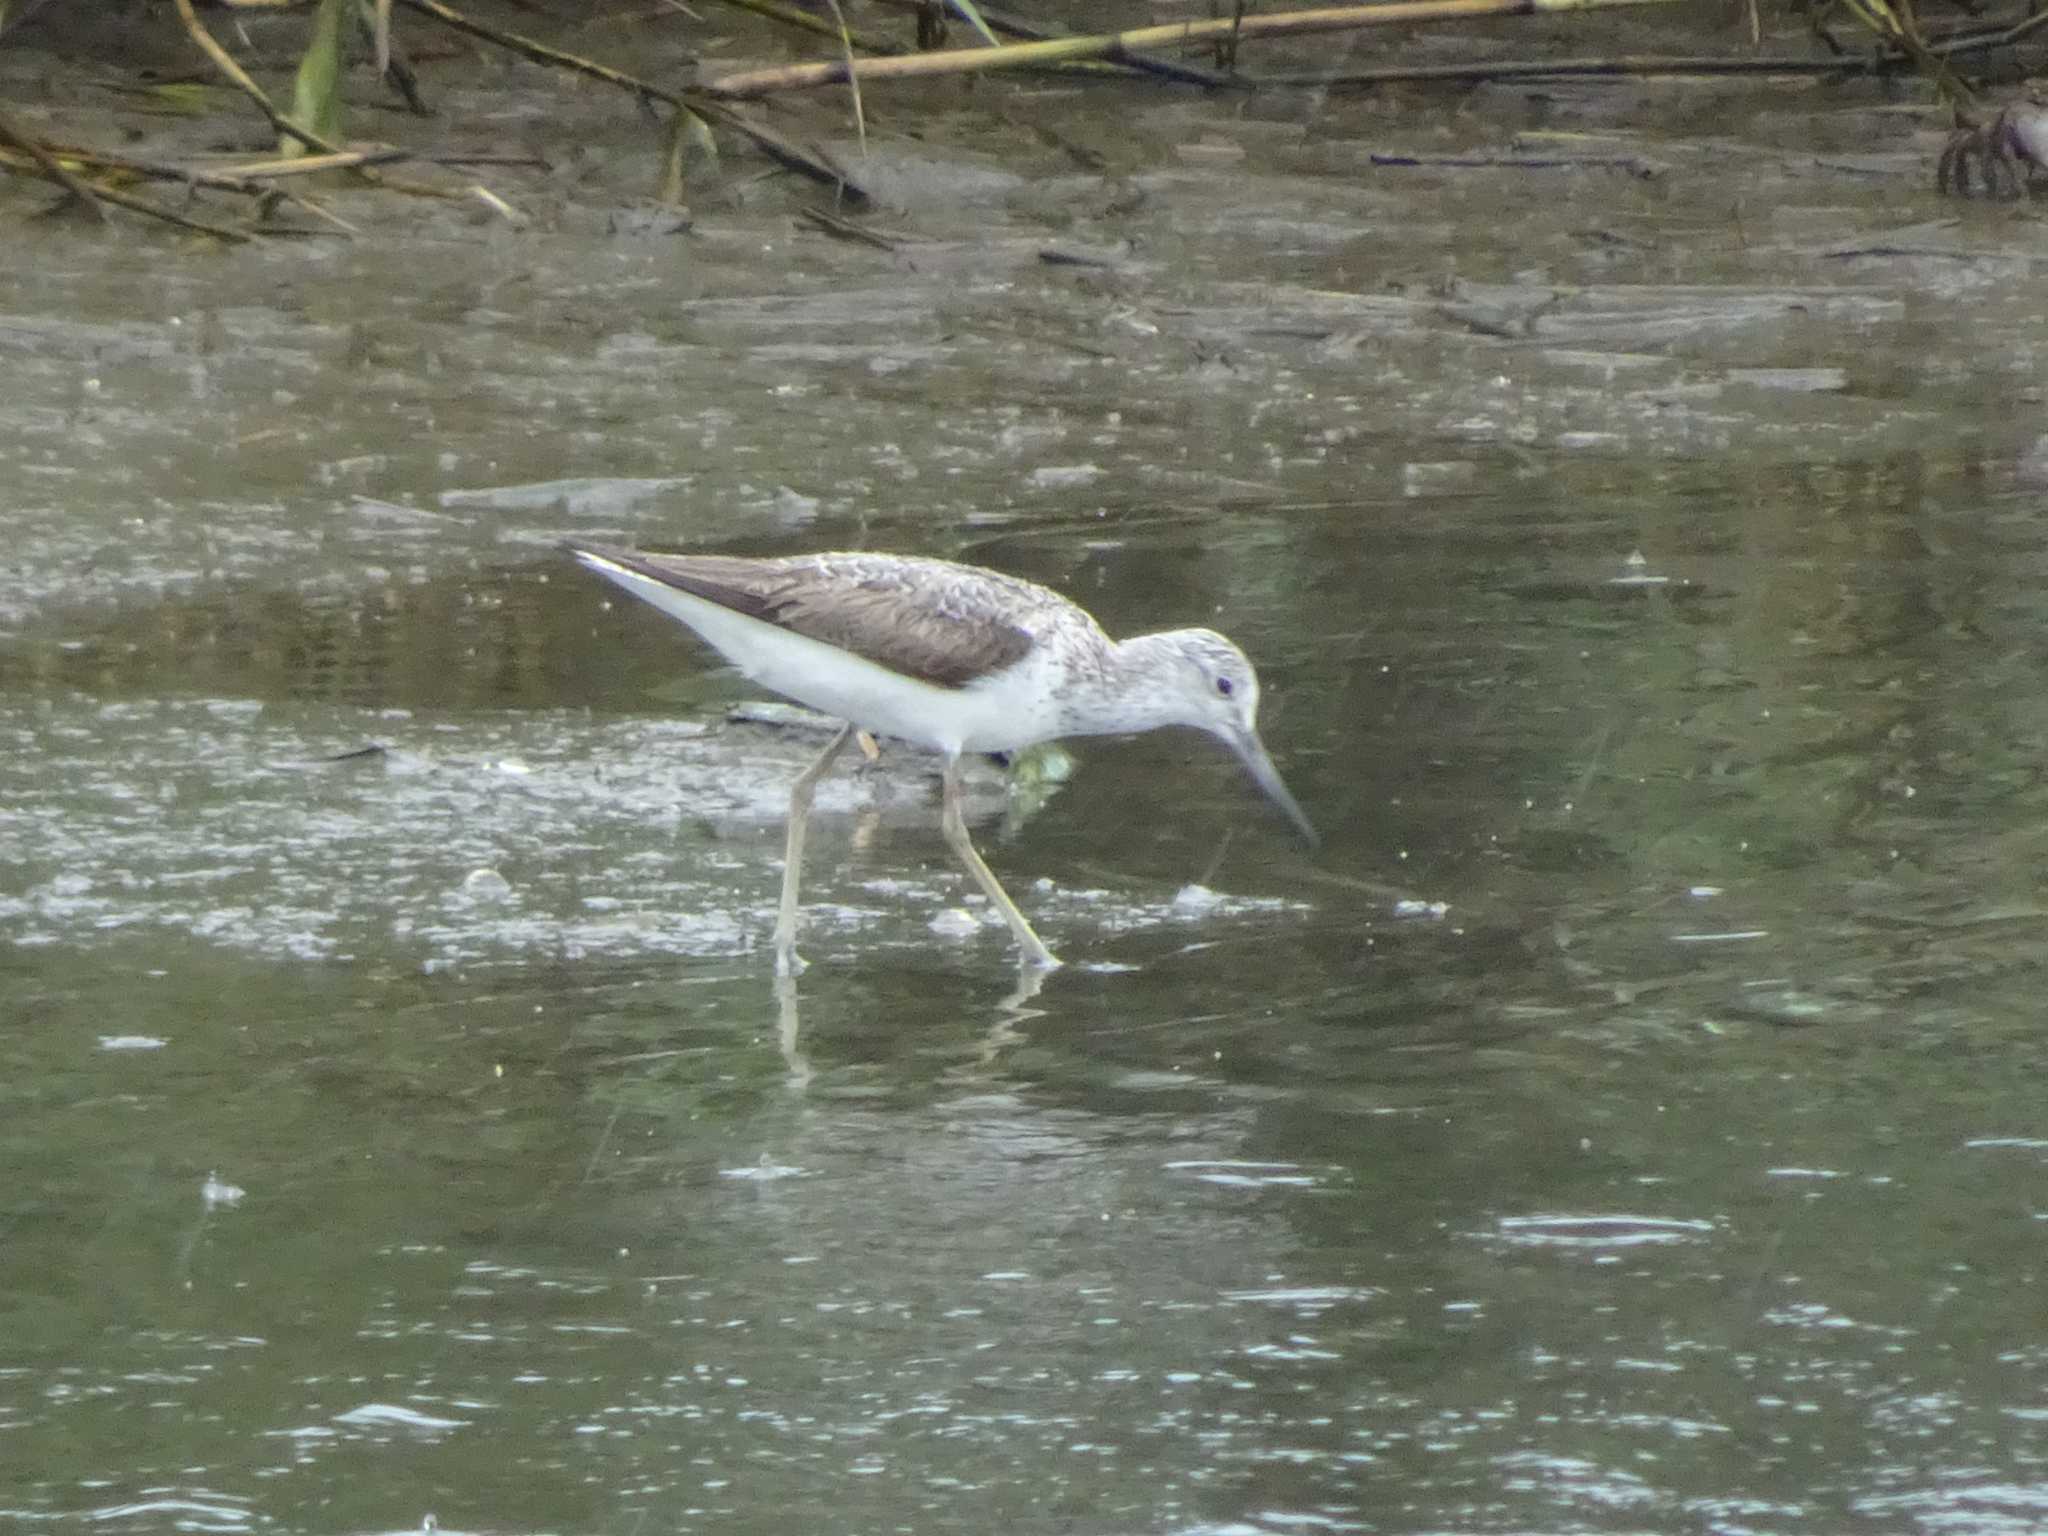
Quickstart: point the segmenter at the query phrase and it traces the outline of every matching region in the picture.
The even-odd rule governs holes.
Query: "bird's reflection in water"
[[[790,1088],[798,1092],[805,1090],[815,1074],[808,1057],[799,1045],[799,1002],[796,976],[778,971],[774,977],[773,985],[778,1011],[778,1046],[784,1061]]]
[[[1044,1010],[1031,1007],[1051,972],[1026,960],[1018,965],[1015,985],[996,1006],[996,1018],[982,1038],[974,1059],[977,1070],[991,1068],[1003,1050],[1017,1038],[1020,1024],[1042,1015]],[[776,974],[772,984],[777,1005],[778,1047],[785,1065],[788,1087],[801,1094],[817,1074],[800,1041],[800,1001],[797,978],[790,974]]]

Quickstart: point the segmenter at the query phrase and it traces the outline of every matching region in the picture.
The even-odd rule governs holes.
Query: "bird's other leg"
[[[946,756],[942,777],[942,831],[953,852],[1002,915],[1026,960],[1043,969],[1057,968],[1061,963],[1045,946],[972,845],[965,824],[961,766],[957,753]]]
[[[807,820],[817,784],[854,734],[856,728],[850,721],[840,728],[820,756],[799,776],[792,787],[786,831],[785,865],[778,918],[774,938],[777,974],[792,976],[805,968],[795,949],[798,896]]]

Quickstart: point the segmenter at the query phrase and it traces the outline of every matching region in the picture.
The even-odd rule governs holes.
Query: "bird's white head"
[[[1245,733],[1255,734],[1260,691],[1257,674],[1248,657],[1227,637],[1211,629],[1190,628],[1142,636],[1126,643],[1127,650],[1144,652],[1141,665],[1154,676],[1154,696],[1170,714],[1170,723],[1189,725],[1226,739]]]
[[[1174,724],[1196,727],[1222,740],[1239,757],[1258,785],[1284,812],[1312,845],[1319,841],[1312,824],[1285,785],[1259,737],[1256,726],[1261,686],[1251,661],[1231,640],[1214,630],[1194,628],[1137,637],[1118,646],[1132,684],[1126,697],[1142,709],[1149,705],[1153,717],[1127,730]]]

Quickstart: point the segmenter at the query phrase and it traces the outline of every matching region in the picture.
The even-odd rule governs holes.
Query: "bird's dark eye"
[[[1219,676],[1215,681],[1216,689],[1220,696],[1229,697],[1234,694],[1235,686],[1233,679],[1228,676]]]

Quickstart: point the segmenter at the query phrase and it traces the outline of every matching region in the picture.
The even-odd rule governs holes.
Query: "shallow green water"
[[[908,198],[914,260],[792,238],[777,210],[724,208],[687,244],[431,226],[408,243],[197,256],[41,228],[0,328],[10,564],[0,671],[0,1528],[546,1531],[2032,1531],[2048,1518],[2048,1352],[2040,1328],[2048,1201],[2039,881],[2045,538],[2024,390],[2042,325],[1920,254],[1821,261],[1814,246],[1883,228],[1919,183],[1847,188],[1752,166],[1776,203],[1738,247],[1700,183],[1422,184],[1361,177],[1352,150],[1385,128],[1334,101],[1303,138],[1242,126],[1254,163],[1227,184],[1164,157],[1122,214],[1086,179],[1036,166],[1000,207]],[[803,982],[779,993],[768,973],[783,794],[806,745],[723,721],[744,690],[656,617],[619,606],[550,550],[571,533],[754,551],[845,545],[961,556],[1053,583],[1122,631],[1212,622],[1260,661],[1268,743],[1328,840],[1310,856],[1221,753],[1193,738],[1086,744],[1073,779],[1026,815],[983,788],[976,836],[1067,969],[1028,987],[944,851],[928,773],[900,756],[827,784],[812,842]],[[1110,277],[1039,264],[1051,228],[1143,240]],[[1495,285],[1440,292],[1444,262]],[[1998,262],[2008,225],[1965,223]]]

